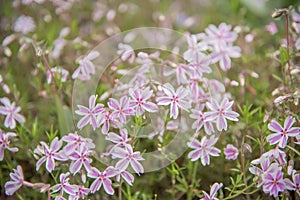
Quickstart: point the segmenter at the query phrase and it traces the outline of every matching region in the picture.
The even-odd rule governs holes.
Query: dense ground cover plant
[[[94,2],[75,0],[70,1],[16,0],[4,4],[1,22],[1,85],[0,113],[1,117],[0,144],[0,198],[37,199],[252,199],[296,199],[300,197],[299,151],[300,137],[300,77],[299,52],[300,16],[297,5],[270,11],[265,17],[263,26],[256,24],[258,18],[250,19],[251,5],[243,4],[239,1],[212,4],[207,2],[201,4],[191,1],[186,11],[183,2],[145,2],[150,7],[141,14],[139,2]],[[95,45],[120,32],[143,24],[172,29],[182,32],[170,51],[160,48],[134,48],[139,36],[136,31],[126,32],[113,52],[116,56],[107,67],[98,65],[111,49],[100,50]],[[217,7],[227,7],[230,12],[240,15],[241,21],[229,19],[227,11],[217,13],[218,21],[204,20],[208,13],[192,14],[194,5],[213,11]],[[173,36],[169,34],[154,34],[150,28],[148,33],[143,31],[142,37],[149,45],[162,44]],[[89,84],[96,76],[97,88],[88,95],[74,96],[74,90],[88,90]],[[176,148],[185,152],[168,152],[168,146],[179,137]],[[269,9],[262,0],[258,7]],[[157,163],[152,155],[158,157],[162,163]],[[102,74],[98,73],[101,67],[106,67]],[[165,166],[163,156],[170,164]],[[84,89],[78,86],[82,83],[86,84]]]

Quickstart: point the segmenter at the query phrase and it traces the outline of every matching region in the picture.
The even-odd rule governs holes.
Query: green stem
[[[253,183],[247,187],[246,186],[243,190],[237,191],[238,192],[233,195],[230,195],[223,199],[223,200],[234,199],[234,198],[240,196],[238,195],[246,194],[248,195],[254,193],[260,189],[258,189],[254,190],[248,193],[245,193],[245,192],[256,184],[257,183]]]

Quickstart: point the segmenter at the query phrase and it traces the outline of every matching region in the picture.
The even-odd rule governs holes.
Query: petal
[[[134,159],[133,158],[130,162],[131,166],[136,173],[141,174],[139,173],[144,173],[144,169],[142,165],[137,161]]]
[[[282,127],[277,121],[273,120],[272,120],[272,122],[268,124],[268,129],[274,132],[280,132],[284,129]]]
[[[104,179],[103,181],[103,185],[104,189],[107,194],[112,195],[114,194],[114,191],[112,187],[112,183],[111,180],[107,179]]]

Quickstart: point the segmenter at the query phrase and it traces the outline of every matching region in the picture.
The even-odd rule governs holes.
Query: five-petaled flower
[[[119,147],[114,148],[113,151],[111,151],[112,156],[120,159],[116,164],[116,168],[120,169],[121,170],[126,170],[129,164],[132,168],[137,174],[144,173],[144,169],[142,165],[139,161],[145,160],[144,159],[137,150],[137,152],[133,152],[133,150],[131,146],[126,146],[125,149],[123,149]]]
[[[279,192],[281,192],[285,190],[285,181],[283,178],[283,173],[281,170],[282,168],[277,165],[271,165],[267,172],[264,174],[263,179],[263,191],[266,193],[270,193],[271,196],[277,197]]]
[[[19,164],[16,169],[13,170],[13,173],[10,173],[11,181],[6,182],[4,188],[5,186],[5,193],[8,195],[13,195],[24,183],[24,177],[22,168]]]
[[[9,147],[10,142],[9,138],[11,137],[15,137],[17,136],[16,133],[9,132],[5,134],[0,128],[0,161],[2,161],[4,157],[4,150],[6,149],[12,152],[17,152],[18,150],[18,148],[14,147]]]
[[[113,168],[112,167],[108,167],[105,171],[101,172],[96,168],[94,167],[92,167],[90,171],[88,173],[88,177],[95,179],[93,183],[92,183],[90,187],[91,193],[94,193],[100,189],[103,183],[103,185],[104,189],[107,194],[112,195],[114,194],[114,191],[112,187],[112,181],[108,178],[110,178],[115,176],[115,172]]]
[[[221,188],[222,188],[223,184],[221,183],[214,183],[211,187],[209,196],[205,191],[203,191],[204,197],[205,198],[200,199],[203,200],[217,200],[219,199],[214,196],[216,195],[218,190]]]
[[[229,101],[226,97],[220,104],[215,100],[214,99],[210,102],[208,102],[206,103],[207,107],[212,111],[207,112],[206,115],[206,120],[208,121],[212,121],[216,120],[216,123],[218,131],[227,130],[227,123],[226,119],[228,119],[234,121],[238,121],[238,118],[239,114],[233,111],[232,110],[231,108],[233,104],[233,101]]]
[[[191,107],[189,99],[187,97],[189,93],[188,90],[181,86],[175,91],[174,87],[171,84],[167,83],[162,86],[163,93],[164,92],[167,96],[158,97],[157,99],[158,105],[170,105],[170,117],[174,119],[177,119],[179,112],[179,108],[184,109],[182,110],[187,110]]]
[[[92,162],[92,159],[90,158],[91,152],[85,145],[81,145],[78,150],[73,153],[69,156],[69,159],[73,161],[70,163],[70,167],[69,170],[72,174],[76,174],[82,167],[82,165],[84,166],[87,171],[89,171],[91,167],[90,163]]]
[[[119,118],[121,123],[126,123],[126,116],[131,115],[133,115],[134,111],[130,106],[129,103],[129,99],[127,96],[122,96],[119,103],[116,99],[112,98],[110,98],[108,104],[109,108],[113,110],[111,114],[114,119],[116,117]]]
[[[24,116],[20,115],[19,113],[21,110],[21,108],[17,106],[16,106],[15,102],[13,102],[11,103],[9,99],[5,97],[3,98],[1,98],[0,101],[4,106],[0,106],[0,114],[5,115],[6,115],[5,122],[4,121],[4,126],[8,128],[13,129],[16,127],[16,121],[17,121],[22,124],[23,122],[24,124],[25,120]]]
[[[289,116],[285,119],[284,126],[283,128],[276,120],[274,120],[268,124],[268,129],[274,132],[276,132],[272,134],[267,136],[267,140],[271,145],[279,143],[278,144],[280,148],[285,148],[285,147],[287,144],[288,137],[294,137],[300,134],[300,127],[292,127],[293,125],[296,121],[293,117]]]
[[[84,146],[88,148],[88,149],[92,149],[95,148],[95,144],[93,143],[92,139],[88,138],[84,138],[81,136],[77,134],[77,132],[73,133],[69,133],[68,135],[62,137],[62,140],[67,143],[65,147],[64,145],[63,151],[66,155],[70,155],[76,151],[78,151],[81,146]]]
[[[99,126],[98,119],[100,114],[101,115],[103,111],[104,113],[104,108],[103,104],[97,103],[96,105],[96,101],[98,96],[96,95],[91,95],[89,98],[89,105],[88,109],[87,107],[81,105],[77,105],[79,109],[74,112],[77,114],[83,116],[79,121],[77,124],[77,126],[80,130],[81,129],[88,124],[91,124],[94,130]]]
[[[153,91],[148,88],[150,87],[148,87],[143,89],[137,88],[133,89],[131,88],[129,89],[129,93],[133,100],[130,101],[130,107],[134,108],[136,110],[136,114],[137,116],[141,116],[145,111],[145,110],[149,112],[155,112],[158,110],[157,105],[151,102],[147,101],[152,95],[153,93]]]
[[[188,155],[188,158],[192,160],[190,161],[195,161],[199,159],[200,157],[202,165],[205,166],[210,164],[210,156],[219,156],[220,152],[221,152],[218,148],[214,147],[218,139],[217,137],[211,136],[208,140],[206,136],[204,136],[201,140],[201,142],[200,142],[196,139],[192,139],[190,140],[192,141],[188,142],[188,146],[193,149]]]
[[[78,78],[82,80],[88,80],[90,79],[90,75],[95,73],[95,67],[92,61],[98,57],[99,57],[100,53],[97,51],[91,51],[88,55],[80,59],[79,58],[78,64],[79,62],[79,67],[75,70],[72,76],[73,79]]]
[[[120,135],[116,135],[118,134],[112,132],[108,133],[107,138],[106,136],[106,140],[110,141],[114,143],[115,143],[115,145],[112,149],[113,151],[113,148],[117,147],[121,147],[130,146],[130,144],[131,138],[128,137],[128,133],[127,129],[123,128],[125,129],[120,129]]]
[[[52,193],[60,192],[59,196],[58,196],[54,199],[61,199],[61,197],[63,197],[64,192],[65,192],[70,195],[75,195],[78,190],[77,186],[75,185],[71,185],[69,182],[69,177],[67,177],[71,174],[68,172],[66,173],[61,173],[60,176],[60,183],[59,183],[55,185],[50,189],[52,189]]]
[[[300,197],[300,174],[295,172],[295,170],[292,175],[292,178],[293,182],[292,182],[288,179],[284,179],[285,181],[285,185],[288,190],[293,190],[297,192]]]
[[[58,139],[58,137],[55,137],[51,143],[50,147],[44,142],[40,142],[42,147],[42,152],[40,153],[45,154],[37,161],[36,166],[36,170],[38,171],[41,165],[45,162],[46,162],[46,168],[48,172],[52,172],[53,169],[54,171],[55,165],[55,160],[63,161],[67,160],[67,159],[63,152],[62,152],[58,150],[62,147],[63,141]]]

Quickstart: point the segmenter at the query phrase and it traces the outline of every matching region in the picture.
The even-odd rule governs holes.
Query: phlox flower
[[[208,47],[206,43],[204,42],[198,42],[197,36],[195,35],[191,35],[185,34],[188,45],[188,47],[187,51],[185,51],[183,55],[185,60],[189,61],[190,62],[194,60],[195,60],[196,56],[203,51],[209,50],[208,49]]]
[[[165,76],[170,76],[170,75],[175,73],[176,75],[177,82],[180,86],[180,84],[184,84],[188,82],[188,78],[187,76],[189,73],[189,71],[192,71],[188,65],[180,63],[181,64],[176,64],[170,69],[166,69],[165,67],[163,74]]]
[[[230,101],[226,98],[224,98],[220,104],[215,100],[214,99],[210,102],[207,102],[206,105],[211,111],[207,112],[206,115],[206,120],[209,121],[216,121],[216,123],[218,131],[227,130],[227,123],[226,119],[228,119],[234,121],[238,121],[238,118],[239,114],[233,111],[232,110],[231,108],[233,104],[233,101]]]
[[[73,133],[69,133],[68,135],[62,137],[62,141],[66,142],[67,144],[64,146],[63,151],[66,155],[69,155],[73,153],[78,150],[81,146],[85,146],[87,149],[91,149],[95,148],[95,144],[93,143],[92,139],[88,138],[84,138],[81,136],[77,134],[77,132]]]
[[[90,158],[91,152],[86,146],[82,145],[81,145],[78,150],[72,153],[69,157],[70,160],[72,160],[71,164],[70,162],[70,166],[69,170],[72,174],[76,174],[82,167],[83,166],[85,167],[86,171],[89,171],[91,167],[90,163],[92,162],[92,159]]]
[[[97,169],[94,167],[92,167],[90,171],[88,173],[88,177],[95,179],[91,185],[90,187],[91,193],[94,193],[100,189],[103,184],[104,189],[107,194],[112,195],[114,194],[114,191],[112,187],[112,182],[110,179],[110,178],[115,176],[115,172],[112,167],[108,167],[107,169],[102,172],[101,172]]]
[[[10,175],[11,181],[6,182],[4,186],[6,195],[12,196],[17,190],[21,188],[24,183],[24,177],[22,168],[19,164],[15,170],[14,168],[12,173],[10,173]]]
[[[205,30],[207,37],[203,40],[206,42],[215,46],[223,45],[226,44],[234,42],[237,38],[237,33],[231,31],[232,27],[231,25],[227,25],[226,23],[221,23],[218,27],[212,24],[208,26]]]
[[[0,114],[5,115],[6,115],[4,126],[8,128],[13,129],[16,127],[16,121],[22,124],[23,123],[25,122],[25,117],[18,113],[22,110],[21,109],[19,106],[16,106],[15,102],[13,102],[11,103],[9,99],[5,97],[3,98],[1,98],[0,101],[4,106],[0,106]]]
[[[288,137],[294,137],[300,134],[300,127],[292,127],[293,125],[296,121],[293,117],[289,116],[285,119],[284,126],[282,127],[276,120],[272,120],[272,122],[268,124],[268,129],[275,133],[272,134],[267,136],[267,140],[271,145],[279,143],[278,144],[280,148],[285,148],[285,147],[287,144]]]
[[[66,173],[61,173],[60,176],[59,181],[60,179],[60,183],[57,184],[52,187],[51,188],[52,192],[50,193],[54,193],[61,192],[58,194],[60,195],[56,197],[55,200],[59,200],[63,198],[63,196],[64,192],[68,194],[69,195],[75,195],[78,190],[78,187],[75,185],[71,185],[69,182],[69,178],[67,177],[71,174],[68,172]]]
[[[113,151],[113,148],[118,147],[123,147],[130,146],[130,144],[131,138],[128,138],[128,133],[127,129],[120,129],[120,135],[118,135],[115,133],[111,132],[107,134],[106,140],[110,141],[114,143],[115,143],[115,145],[112,149]]]
[[[12,137],[16,137],[17,136],[16,133],[9,132],[5,134],[0,128],[0,161],[2,161],[4,157],[4,150],[6,149],[12,152],[17,152],[18,150],[18,148],[14,147],[9,147],[10,142],[10,138]]]
[[[190,72],[190,75],[195,77],[200,78],[202,77],[203,73],[211,73],[212,71],[209,65],[211,61],[210,56],[208,56],[202,53],[197,53],[194,58],[190,63],[188,66],[192,69],[192,72]]]
[[[100,53],[96,51],[91,51],[89,54],[81,59],[79,59],[78,64],[79,62],[79,67],[75,70],[72,76],[73,79],[78,78],[82,80],[88,80],[90,79],[90,75],[95,73],[95,67],[93,62],[91,61],[99,57]]]
[[[117,162],[115,167],[121,170],[126,170],[129,165],[129,163],[132,168],[137,174],[144,173],[144,169],[142,165],[139,161],[141,161],[145,159],[140,155],[140,151],[134,152],[131,146],[126,146],[125,149],[118,147],[114,148],[113,151],[111,151],[112,156],[116,158],[117,158],[121,159]]]
[[[218,139],[217,137],[211,136],[208,140],[206,136],[204,136],[201,140],[201,142],[200,142],[196,139],[191,139],[190,143],[189,141],[187,146],[195,150],[193,150],[188,154],[188,158],[192,160],[190,161],[195,161],[199,159],[200,157],[202,165],[205,166],[210,164],[210,156],[215,156],[213,157],[219,156],[220,152],[221,152],[218,148],[214,147]]]
[[[240,47],[236,46],[226,45],[219,45],[221,46],[216,46],[213,50],[212,54],[210,55],[211,59],[212,62],[215,63],[219,62],[220,68],[224,71],[226,71],[230,69],[231,67],[231,58],[237,58],[241,57],[241,51]]]
[[[129,98],[126,96],[122,96],[124,97],[121,97],[120,101],[117,100],[113,98],[110,98],[108,104],[109,108],[113,111],[112,112],[111,114],[113,118],[119,118],[121,123],[126,123],[126,116],[133,115],[134,111],[130,106],[129,102],[130,104]]]
[[[214,196],[216,195],[218,190],[221,188],[222,188],[223,184],[221,183],[214,183],[211,187],[210,193],[209,195],[204,191],[203,190],[204,198],[200,199],[203,200],[217,200],[219,199]]]
[[[55,160],[63,161],[67,160],[63,152],[62,152],[58,150],[62,147],[63,141],[58,139],[58,137],[55,137],[52,142],[51,141],[50,147],[44,142],[40,142],[42,147],[40,151],[45,156],[43,156],[37,161],[36,166],[36,170],[38,171],[41,165],[45,162],[46,162],[46,168],[48,172],[52,172],[53,169],[54,171],[55,165]]]
[[[77,186],[77,190],[74,195],[70,195],[69,198],[69,200],[76,200],[83,199],[90,193],[90,189],[89,188],[85,188],[85,187],[81,185],[77,185],[76,188]]]
[[[197,130],[198,131],[204,126],[205,133],[207,133],[209,135],[214,132],[214,128],[211,121],[208,121],[207,122],[205,113],[202,111],[201,110],[203,109],[192,109],[192,114],[188,115],[193,119],[197,119],[196,120],[192,125],[192,128]]]
[[[104,105],[96,102],[98,95],[91,95],[89,98],[89,107],[86,107],[81,105],[77,105],[77,107],[80,109],[75,111],[76,114],[83,116],[79,121],[76,126],[80,129],[81,129],[88,124],[92,125],[92,126],[94,130],[98,127],[99,127],[98,118],[101,113],[104,112]]]
[[[227,144],[226,148],[224,148],[224,153],[227,160],[236,160],[239,154],[239,150],[234,146],[231,144]]]
[[[15,32],[19,32],[23,34],[28,34],[26,33],[33,32],[35,30],[36,26],[32,18],[33,17],[27,16],[21,15],[23,16],[18,17],[18,18],[14,24],[13,29]]]
[[[47,83],[50,84],[52,80],[52,78],[57,78],[62,82],[66,82],[67,78],[69,74],[70,73],[66,70],[60,67],[55,67],[48,70],[47,69],[46,77]]]
[[[170,117],[174,119],[177,119],[179,112],[179,108],[184,109],[182,110],[187,110],[191,107],[190,102],[190,101],[187,96],[189,95],[189,92],[182,86],[181,86],[175,91],[174,87],[169,83],[167,83],[162,86],[162,88],[163,92],[167,95],[166,96],[158,97],[157,99],[158,105],[170,105]]]
[[[120,123],[116,118],[116,117],[112,115],[112,112],[107,109],[106,109],[103,114],[98,117],[99,125],[100,127],[102,124],[101,132],[106,135],[109,131],[110,125],[111,125],[116,128],[120,127]]]
[[[115,177],[118,182],[122,181],[121,180],[121,178],[127,182],[131,187],[134,181],[134,176],[130,173],[127,171],[121,169],[115,168],[114,169],[115,173]]]
[[[133,63],[135,59],[135,53],[133,49],[130,45],[121,43],[119,43],[118,48],[117,54],[120,55],[121,55],[121,60],[124,61],[128,60],[129,63]]]
[[[279,149],[279,147],[275,147],[277,148],[272,149],[267,152],[266,152],[261,156],[268,157],[271,161],[275,161],[281,166],[286,165],[287,161],[286,158],[287,156],[285,152]]]
[[[283,172],[281,171],[281,167],[277,167],[279,166],[277,165],[272,164],[266,173],[264,174],[263,179],[263,191],[266,193],[270,193],[271,196],[277,197],[279,192],[281,192],[285,190],[285,181],[283,178]]]
[[[137,116],[141,116],[145,111],[145,110],[149,112],[156,112],[158,109],[157,105],[149,101],[148,101],[151,97],[153,93],[153,92],[148,86],[147,88],[141,89],[137,88],[133,89],[131,88],[129,89],[129,93],[132,98],[132,99],[129,104],[130,106],[131,107],[135,109],[136,113]]]
[[[300,197],[300,174],[295,172],[295,170],[292,175],[292,177],[293,183],[291,180],[287,179],[285,179],[285,185],[288,190],[292,190],[295,191]]]

